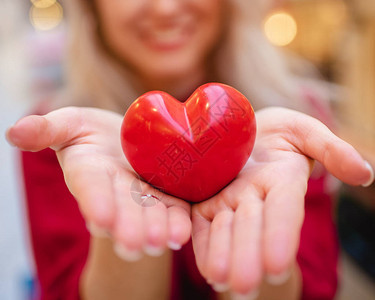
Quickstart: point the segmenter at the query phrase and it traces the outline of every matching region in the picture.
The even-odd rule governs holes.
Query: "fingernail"
[[[144,251],[147,255],[155,257],[158,257],[162,255],[165,249],[149,245],[147,245],[144,247]]]
[[[373,183],[374,179],[374,171],[372,167],[369,163],[369,162],[366,161],[365,164],[366,168],[369,170],[371,175],[370,178],[366,183],[362,184],[363,187],[367,187],[371,185]]]
[[[280,274],[275,275],[273,274],[268,274],[266,277],[267,282],[272,285],[281,285],[287,281],[290,277],[291,276],[291,272],[289,269]]]
[[[7,141],[11,146],[16,147],[16,146],[11,140],[9,136],[9,133],[12,127],[10,127],[6,130],[5,135],[5,137]]]
[[[142,258],[142,254],[140,251],[134,250],[130,250],[120,244],[115,244],[114,246],[114,250],[117,255],[122,259],[126,261],[133,262],[137,261]]]
[[[94,237],[105,238],[111,237],[110,236],[107,230],[96,225],[97,224],[91,223],[87,223],[86,226],[91,235],[96,236]]]
[[[259,295],[259,290],[256,289],[247,294],[231,293],[231,299],[234,300],[255,300]]]
[[[225,292],[229,290],[229,285],[225,283],[214,283],[213,282],[212,287],[216,292],[221,293]]]
[[[182,247],[181,245],[177,243],[172,241],[168,241],[168,246],[171,250],[175,250],[176,251],[181,249]]]

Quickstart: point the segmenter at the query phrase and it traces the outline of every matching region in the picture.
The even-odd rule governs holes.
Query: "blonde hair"
[[[218,80],[236,88],[249,98],[254,108],[258,109],[266,106],[275,105],[304,110],[305,105],[301,99],[298,79],[291,72],[281,52],[269,44],[262,32],[262,21],[269,8],[270,0],[259,0],[255,1],[241,0],[228,0],[228,4],[231,5],[228,28],[225,37],[218,50],[214,62]],[[70,104],[85,106],[93,106],[112,110],[124,113],[129,105],[139,96],[135,88],[137,84],[130,71],[112,57],[105,49],[98,33],[98,24],[91,1],[85,0],[71,0],[66,2],[68,11],[69,39],[66,68],[68,93],[65,97]]]

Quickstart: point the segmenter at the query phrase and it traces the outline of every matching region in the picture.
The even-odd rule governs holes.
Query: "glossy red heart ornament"
[[[256,132],[256,124],[254,112],[249,102],[240,92],[229,86],[217,83],[209,83],[198,88],[186,102],[182,103],[166,93],[158,91],[149,92],[141,96],[131,105],[126,113],[122,124],[121,133],[122,148],[129,162],[137,173],[146,181],[165,192],[180,198],[193,202],[198,202],[209,198],[218,192],[236,177],[250,156],[254,144]]]

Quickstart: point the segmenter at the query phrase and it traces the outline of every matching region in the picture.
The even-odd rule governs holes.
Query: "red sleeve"
[[[302,287],[302,300],[331,300],[335,298],[338,284],[338,276],[337,271],[339,251],[339,247],[336,227],[333,220],[333,205],[332,196],[325,192],[325,182],[326,176],[309,180],[309,185],[305,201],[305,217],[301,232],[300,246],[298,251],[297,260],[302,273],[303,286]]]
[[[326,191],[326,186],[327,172],[323,166],[318,167],[316,166],[314,172],[309,181],[307,193],[305,199],[305,217],[301,232],[301,237],[297,260],[301,270],[303,279],[302,296],[302,300],[331,300],[335,298],[338,284],[338,272],[337,272],[339,252],[339,246],[336,228],[333,218],[334,214],[333,202],[333,195]],[[306,87],[301,90],[303,97],[309,105],[311,110],[311,114],[319,119],[329,127],[334,129],[334,118],[328,103],[324,102],[318,92]]]
[[[48,149],[38,152],[22,152],[22,162],[26,197],[27,201],[29,227],[39,286],[41,300],[58,299],[79,299],[79,278],[86,260],[89,246],[89,234],[74,198],[66,187],[64,179],[54,151]]]

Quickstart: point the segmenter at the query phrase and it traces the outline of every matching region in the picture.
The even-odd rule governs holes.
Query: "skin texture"
[[[223,0],[164,0],[150,1],[146,0],[132,1],[111,1],[109,6],[107,0],[96,0],[96,10],[99,18],[100,30],[104,41],[108,48],[117,58],[128,66],[137,75],[139,80],[150,90],[156,89],[161,90],[177,90],[190,88],[190,92],[207,74],[207,58],[221,37],[222,28]]]
[[[93,224],[109,233],[113,243],[128,250],[118,253],[128,260],[140,259],[142,252],[160,255],[168,244],[181,245],[188,241],[191,231],[197,264],[203,276],[213,284],[223,284],[235,292],[243,294],[256,290],[266,275],[279,275],[293,268],[299,240],[299,235],[304,213],[303,206],[307,183],[315,158],[335,176],[348,184],[355,185],[365,184],[373,180],[373,174],[354,148],[334,135],[327,127],[317,120],[301,113],[281,108],[269,108],[257,112],[257,138],[251,158],[235,180],[217,195],[192,207],[184,201],[167,195],[155,206],[146,208],[138,205],[130,195],[130,188],[133,181],[138,180],[122,153],[119,134],[122,119],[120,115],[99,109],[70,107],[54,111],[44,116],[30,116],[23,118],[7,131],[7,138],[13,145],[28,151],[37,151],[50,147],[55,150],[64,173],[67,185],[77,200],[87,223]],[[121,285],[121,280],[112,273],[103,273],[104,261],[98,263],[90,258],[83,278],[94,278],[101,272]],[[129,270],[118,265],[123,275],[138,276]],[[152,194],[157,192],[151,187],[146,185],[144,190]],[[99,253],[113,246],[102,247],[99,242]],[[163,259],[159,256],[159,268],[163,268]],[[151,251],[149,246],[159,249],[159,252]],[[118,297],[129,291],[121,290]],[[83,288],[93,286],[83,283]],[[142,265],[142,259],[134,264]],[[113,256],[113,252],[106,251],[108,255]],[[299,287],[297,278],[295,292]],[[94,246],[90,251],[97,251]],[[91,292],[84,289],[84,294]],[[167,289],[168,283],[162,285]],[[192,213],[192,224],[189,218]]]
[[[120,258],[113,250],[112,241],[106,238],[94,237],[91,241],[89,259],[84,273],[81,280],[82,293],[80,298],[93,300],[100,299],[124,299],[124,294],[129,299],[169,299],[170,283],[171,255],[171,251],[167,251],[159,257],[146,256],[137,262],[130,262]]]

